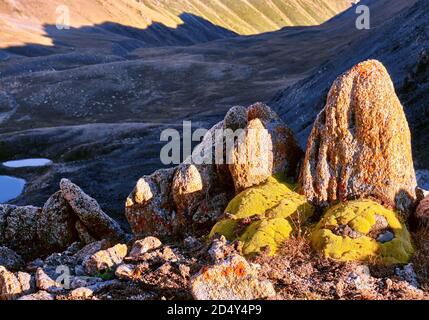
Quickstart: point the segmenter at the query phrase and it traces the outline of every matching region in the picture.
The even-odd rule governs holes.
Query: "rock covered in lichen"
[[[338,78],[334,83],[329,93],[325,109],[318,115],[308,142],[306,155],[301,177],[301,182],[304,194],[313,202],[319,205],[324,205],[338,201],[344,201],[351,198],[373,196],[387,205],[406,212],[411,212],[415,198],[416,180],[411,149],[411,136],[403,108],[397,96],[388,72],[379,61],[370,60],[359,64]]]
[[[311,238],[313,247],[322,252],[325,256],[336,260],[347,261],[363,261],[372,259],[385,264],[407,263],[411,258],[414,252],[410,235],[405,224],[401,220],[398,214],[371,200],[357,200],[339,204],[329,208],[315,228]],[[386,233],[390,233],[394,236],[386,239]]]
[[[308,203],[305,197],[294,192],[294,186],[283,181],[281,177],[270,177],[267,182],[259,186],[247,189],[239,194],[231,201],[226,209],[227,217],[216,224],[210,233],[210,237],[219,234],[225,236],[229,241],[238,240],[243,242],[242,252],[246,255],[256,254],[269,248],[270,254],[275,254],[278,248],[291,234],[293,230],[294,221],[300,223],[305,222],[314,212],[314,207]]]
[[[273,286],[268,280],[260,281],[258,278],[258,270],[254,265],[250,265],[244,258],[236,254],[232,254],[224,260],[219,262],[213,266],[206,266],[195,276],[191,279],[191,290],[193,297],[197,300],[250,300],[261,299],[271,297],[276,294]]]
[[[126,204],[126,216],[133,232],[137,236],[141,236],[152,235],[162,237],[173,234],[176,227],[174,219],[175,215],[175,211],[172,198],[171,187],[175,170],[173,169],[163,169],[155,172],[151,175],[142,177],[137,183],[134,189],[127,199]]]
[[[231,151],[231,163],[229,167],[234,183],[237,192],[264,182],[268,177],[280,173],[295,177],[298,164],[303,154],[296,141],[291,130],[283,123],[276,113],[263,103],[257,103],[247,108],[247,124],[242,133],[239,134],[233,149]]]

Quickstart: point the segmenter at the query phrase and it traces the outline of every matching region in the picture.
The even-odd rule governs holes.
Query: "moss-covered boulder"
[[[294,228],[295,224],[303,222],[309,218],[314,212],[314,207],[308,203],[304,196],[294,192],[295,186],[284,181],[283,177],[270,177],[264,184],[250,188],[240,193],[231,201],[226,209],[227,218],[217,223],[213,228],[209,236],[212,237],[216,234],[224,235],[230,241],[238,240],[243,242],[242,254],[247,255],[251,255],[259,253],[268,247],[271,255],[275,254],[278,248],[291,234]]]
[[[414,250],[411,242],[411,238],[407,228],[396,213],[371,200],[357,200],[339,204],[328,209],[322,219],[317,225],[312,234],[312,244],[315,249],[322,251],[325,256],[342,261],[359,261],[374,260],[379,263],[388,264],[396,264],[407,263],[413,254]]]

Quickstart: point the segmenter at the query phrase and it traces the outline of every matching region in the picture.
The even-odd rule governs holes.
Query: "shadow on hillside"
[[[44,25],[45,36],[52,39],[52,46],[29,43],[22,46],[15,46],[0,50],[0,60],[7,60],[6,54],[30,57],[42,56],[80,50],[94,50],[98,53],[110,54],[124,56],[129,52],[137,48],[171,46],[185,46],[239,36],[234,32],[214,24],[198,16],[188,13],[182,13],[179,17],[184,22],[176,28],[171,28],[161,23],[154,23],[145,29],[141,29],[112,22],[105,22],[97,25],[66,29],[58,29],[56,25]]]

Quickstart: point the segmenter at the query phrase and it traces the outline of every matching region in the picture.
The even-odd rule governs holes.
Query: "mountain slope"
[[[367,36],[357,41],[352,42],[332,59],[326,62],[316,69],[314,73],[281,92],[270,103],[297,134],[301,145],[305,147],[307,138],[311,130],[313,122],[317,114],[323,107],[329,88],[336,77],[350,68],[355,64],[366,59],[377,59],[383,62],[389,70],[400,98],[406,110],[413,134],[413,141],[416,164],[419,167],[429,167],[429,160],[427,156],[429,149],[427,142],[429,138],[428,129],[429,109],[429,1],[421,0],[379,26],[368,31]],[[377,2],[369,3],[375,10]]]
[[[81,43],[88,38],[97,41],[91,44],[95,47],[101,36],[114,41],[139,40],[134,46],[188,45],[223,38],[232,37],[237,34],[246,35],[278,30],[286,26],[309,25],[318,25],[350,7],[352,0],[191,0],[105,0],[101,1],[73,0],[0,0],[0,48],[22,46],[29,43],[48,46],[58,44],[80,47],[87,47],[89,43]],[[73,32],[62,32],[55,28],[59,14],[56,11],[59,6],[67,6],[70,13],[70,24]],[[95,25],[95,30],[88,28]]]

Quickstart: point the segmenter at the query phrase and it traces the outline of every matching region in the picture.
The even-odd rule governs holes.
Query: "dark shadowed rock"
[[[0,266],[2,266],[9,270],[18,270],[24,266],[24,261],[21,256],[20,256],[14,251],[6,247],[0,247]]]
[[[64,250],[78,239],[75,225],[77,218],[60,191],[51,196],[45,204],[37,220],[37,233],[40,244],[44,247],[46,251],[55,252],[55,251],[60,252]]]
[[[42,209],[32,206],[20,207],[9,205],[0,205],[0,244],[5,246],[17,252],[25,258],[29,258],[36,257],[40,252],[40,246],[37,240],[37,219]]]
[[[99,239],[106,239],[116,241],[123,239],[125,235],[118,223],[108,216],[100,207],[96,200],[92,198],[85,193],[76,185],[66,179],[62,179],[60,183],[60,187],[62,195],[66,199],[73,211],[91,234]]]
[[[426,196],[419,204],[416,211],[415,216],[419,225],[420,228],[427,229],[429,228],[429,196]]]
[[[416,178],[412,159],[410,130],[402,106],[396,95],[390,76],[384,66],[378,61],[370,60],[359,64],[338,78],[334,83],[329,93],[325,108],[316,119],[308,144],[301,180],[304,193],[311,202],[321,205],[356,197],[375,197],[388,206],[408,212],[412,209],[415,199]]]

